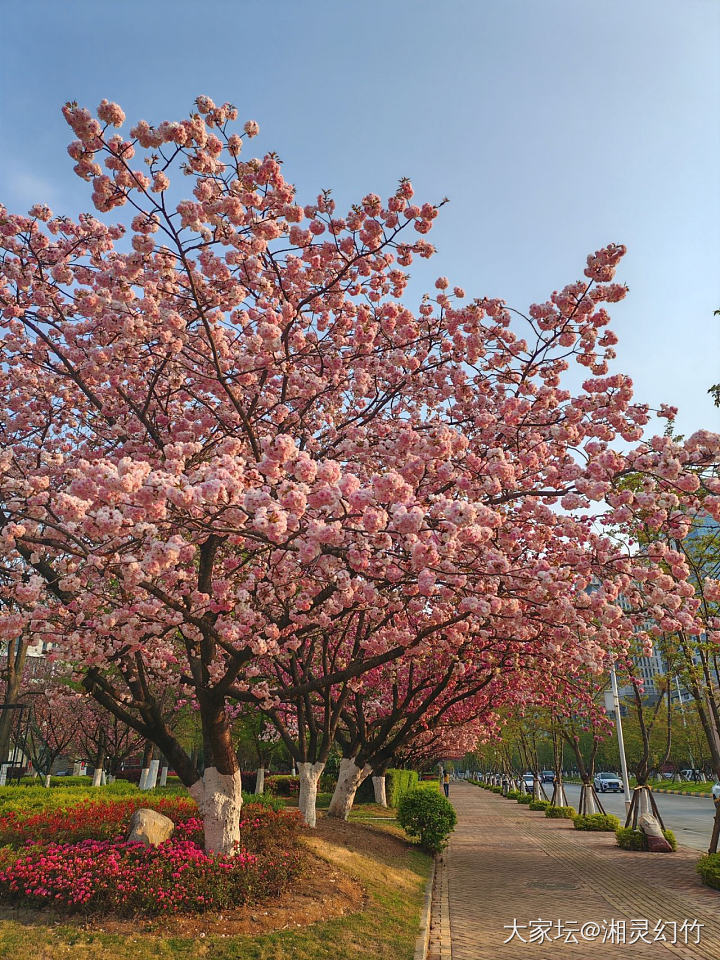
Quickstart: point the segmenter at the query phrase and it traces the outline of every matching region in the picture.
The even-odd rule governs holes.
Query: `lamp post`
[[[626,815],[630,812],[631,798],[629,788],[629,783],[620,710],[619,696],[614,661],[611,661],[610,668],[610,674],[612,694],[614,708],[620,760],[622,772],[625,799]]]
[[[684,705],[677,673],[675,677],[678,698],[682,719],[684,729],[687,730],[687,724]],[[695,762],[691,748],[688,740],[688,751],[691,764],[693,781],[695,779]]]

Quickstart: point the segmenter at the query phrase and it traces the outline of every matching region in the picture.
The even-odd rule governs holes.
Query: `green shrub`
[[[434,780],[426,781],[422,781],[418,782],[416,789],[421,790],[428,790],[439,793],[442,792],[441,787],[440,781],[436,779]]]
[[[579,815],[574,817],[573,821],[575,830],[616,832],[620,827],[620,822],[618,818],[610,814],[597,813],[590,815]]]
[[[532,800],[529,806],[529,810],[540,811],[545,811],[550,805],[550,801],[546,800]]]
[[[545,811],[545,815],[550,818],[558,818],[573,819],[577,814],[576,810],[571,806],[556,806],[548,805]]]
[[[701,878],[703,883],[713,888],[720,890],[720,853],[704,855],[696,864],[696,869]]]
[[[416,789],[404,794],[398,803],[398,821],[410,837],[418,838],[422,846],[431,853],[439,853],[447,844],[449,836],[456,824],[456,813],[451,803],[442,794],[428,790]]]
[[[640,830],[622,827],[616,830],[616,835],[617,845],[623,849],[634,851],[648,851],[647,836]],[[677,842],[674,833],[669,830],[663,830],[663,834],[674,852],[677,848]]]
[[[389,769],[386,773],[386,796],[389,807],[398,807],[402,797],[406,794],[417,789],[419,780],[418,774],[415,770]]]
[[[257,805],[271,809],[276,812],[278,812],[284,809],[284,802],[279,798],[270,794],[250,794],[242,793],[243,805],[250,804]]]
[[[300,781],[298,776],[281,774],[279,775],[274,775],[265,778],[264,788],[266,792],[272,795],[285,797],[296,796],[299,794]]]
[[[518,796],[517,801],[520,804],[530,804],[533,800],[533,794],[525,793]]]
[[[507,798],[513,800],[517,800],[521,795],[519,791],[515,790],[510,790],[507,795]]]

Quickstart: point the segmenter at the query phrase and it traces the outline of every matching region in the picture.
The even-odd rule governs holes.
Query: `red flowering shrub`
[[[186,820],[198,811],[194,800],[188,797],[154,797],[145,795],[112,801],[100,801],[86,800],[64,809],[52,808],[29,815],[15,809],[0,818],[0,845],[20,846],[27,843],[52,843],[75,842],[86,839],[112,839],[128,827],[131,816],[135,810],[144,807],[151,808],[164,814],[174,821]]]
[[[13,901],[35,904],[50,904],[72,910],[111,910],[117,917],[225,909],[279,893],[299,871],[301,857],[298,843],[288,850],[257,854],[240,849],[234,857],[208,855],[195,843],[189,840],[169,841],[157,847],[108,841],[85,840],[75,844],[52,844],[42,849],[34,848],[0,871],[0,889]]]
[[[243,817],[239,823],[240,839],[240,847],[250,852],[262,854],[272,850],[279,851],[288,849],[297,843],[297,836],[303,822],[298,812],[277,812],[261,806],[248,805],[243,808]],[[188,840],[201,846],[203,842],[203,829],[202,820],[198,817],[191,817],[177,824],[172,840],[177,841]]]
[[[117,917],[224,909],[279,894],[300,871],[303,851],[299,841],[301,821],[298,814],[284,814],[250,804],[240,825],[239,851],[233,858],[204,853],[202,819],[186,814],[196,808],[191,800],[154,802],[152,806],[172,817],[181,816],[172,839],[155,848],[124,842],[122,834],[132,813],[142,803],[82,804],[65,812],[65,822],[58,826],[57,812],[48,812],[47,818],[31,817],[34,836],[27,837],[27,824],[22,825],[25,842],[31,845],[18,855],[6,847],[0,851],[0,893],[15,902],[51,905],[69,910],[111,910]],[[53,828],[73,841],[38,844]],[[113,839],[86,838],[82,835],[91,829]]]

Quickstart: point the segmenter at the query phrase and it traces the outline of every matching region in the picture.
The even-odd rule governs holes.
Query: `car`
[[[682,769],[680,772],[681,779],[686,782],[701,782],[704,778],[702,771],[698,769],[689,769]]]
[[[712,788],[712,795],[714,802],[716,805],[720,803],[720,781],[714,784]]]
[[[553,770],[543,770],[541,776],[541,781],[544,783],[553,783],[554,781],[555,775]]]
[[[524,787],[526,792],[532,793],[534,789],[534,775],[530,772],[525,772],[522,777]]]
[[[594,778],[594,785],[596,790],[603,793],[611,791],[614,792],[622,792],[623,788],[623,782],[617,774],[608,772],[599,772]]]

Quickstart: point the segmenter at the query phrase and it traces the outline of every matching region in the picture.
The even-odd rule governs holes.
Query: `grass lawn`
[[[425,886],[431,864],[430,858],[405,840],[401,830],[393,821],[361,821],[363,817],[392,816],[393,811],[369,803],[354,810],[349,824],[320,816],[317,831],[307,831],[306,841],[314,855],[312,872],[279,900],[246,906],[225,917],[211,914],[204,918],[166,918],[151,920],[113,922],[104,917],[86,922],[77,917],[69,921],[51,913],[0,907],[0,957],[31,957],[35,960],[58,960],[69,956],[76,960],[158,960],[205,957],[220,960],[412,960]]]
[[[689,782],[665,780],[657,780],[649,783],[653,790],[658,790],[662,789],[666,790],[679,791],[685,793],[705,793],[709,795],[712,790],[713,783],[708,781],[704,783],[696,782]]]

